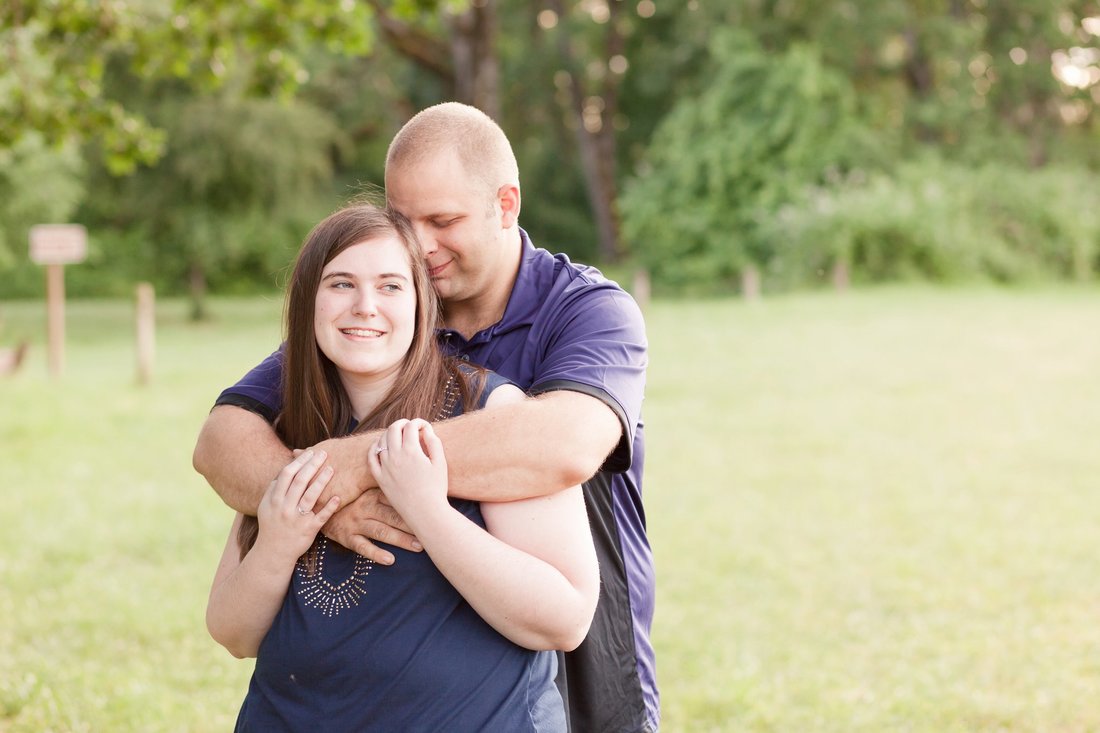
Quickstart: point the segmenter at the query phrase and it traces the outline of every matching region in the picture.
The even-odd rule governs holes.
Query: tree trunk
[[[573,104],[573,110],[576,115],[576,134],[581,166],[590,205],[597,229],[599,258],[603,262],[617,262],[620,258],[619,235],[619,224],[616,206],[617,193],[614,175],[614,165],[607,160],[607,149],[614,146],[613,138],[607,143],[608,134],[604,132],[602,119],[598,118],[601,126],[594,130],[593,115],[586,116],[584,97],[578,85],[579,80],[574,78],[571,83]]]
[[[452,61],[445,45],[439,38],[411,24],[392,17],[381,0],[366,0],[374,12],[378,25],[387,41],[395,50],[441,80],[445,85],[449,84],[453,86],[453,72]]]
[[[191,264],[189,272],[189,291],[191,302],[190,317],[192,321],[199,321],[206,320],[209,315],[206,306],[206,299],[207,283],[203,266],[197,262]]]
[[[497,31],[496,0],[474,0],[466,11],[455,15],[451,18],[451,52],[455,99],[478,108],[496,120],[500,120],[499,65],[495,46]]]
[[[617,207],[617,145],[614,121],[617,115],[620,75],[607,69],[594,95],[586,95],[582,73],[584,66],[573,51],[568,33],[561,28],[557,34],[558,49],[569,80],[570,112],[573,118],[579,157],[589,202],[597,230],[599,260],[612,263],[621,261],[623,253],[620,239],[620,223]],[[607,29],[600,60],[606,67],[610,58],[622,53],[625,43],[617,21],[623,3],[613,1],[608,4],[611,16],[604,25]],[[554,0],[549,5],[561,18],[567,17],[562,0]]]
[[[496,50],[497,21],[496,14],[496,0],[474,0],[466,11],[449,16],[447,25],[449,37],[445,38],[430,33],[417,25],[394,18],[381,0],[368,0],[376,15],[377,21],[388,43],[399,53],[436,77],[443,83],[447,96],[457,101],[477,107],[495,119],[500,118],[499,65]]]
[[[926,99],[934,90],[934,74],[931,62],[926,53],[918,31],[912,28],[905,30],[904,37],[908,51],[904,69],[904,77],[911,94],[918,99]],[[917,139],[923,142],[935,142],[938,136],[934,130],[925,122],[918,121],[913,124],[914,134]]]
[[[934,77],[931,62],[924,50],[918,31],[911,28],[906,30],[904,36],[908,50],[907,58],[904,68],[905,77],[909,87],[917,96],[923,98],[928,96],[934,88]]]
[[[1091,262],[1090,261],[1092,252],[1090,247],[1085,243],[1081,241],[1077,241],[1073,247],[1072,273],[1075,280],[1079,282],[1085,282],[1090,279],[1092,272]]]

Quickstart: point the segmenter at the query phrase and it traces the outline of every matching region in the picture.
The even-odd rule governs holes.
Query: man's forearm
[[[203,475],[226,504],[244,514],[255,516],[261,498],[273,478],[292,458],[292,452],[281,442],[268,422],[258,415],[236,406],[222,405],[214,408],[207,418],[200,432],[193,456],[193,467]]]
[[[550,494],[581,483],[595,474],[618,442],[622,429],[618,419],[608,406],[593,397],[576,392],[556,391],[538,397],[475,412],[433,426],[444,445],[447,458],[450,496],[479,501],[511,501]]]
[[[264,491],[276,475],[292,458],[292,451],[283,444],[267,421],[250,411],[230,405],[214,407],[203,426],[193,456],[193,464],[228,505],[245,514],[254,516]],[[366,433],[324,441],[316,446],[328,455],[328,462],[336,472],[319,501],[324,502],[334,495],[340,496],[342,506],[346,507],[366,489],[377,486],[367,467],[365,457],[377,433]]]

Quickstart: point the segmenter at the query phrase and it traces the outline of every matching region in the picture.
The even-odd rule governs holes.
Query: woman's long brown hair
[[[282,379],[283,408],[275,423],[276,432],[288,447],[304,449],[328,439],[385,427],[400,418],[436,419],[449,382],[457,386],[464,408],[470,409],[484,387],[483,371],[458,368],[456,361],[442,356],[434,333],[440,321],[440,305],[429,278],[414,231],[408,221],[398,213],[369,204],[354,204],[339,210],[318,224],[305,240],[294,267],[285,298],[285,340]],[[353,428],[354,419],[351,403],[339,377],[338,370],[317,345],[314,324],[316,297],[324,266],[350,246],[394,235],[403,245],[409,260],[416,297],[416,313],[413,339],[392,389],[377,407]],[[259,530],[256,518],[245,516],[237,536],[242,559],[254,543]]]

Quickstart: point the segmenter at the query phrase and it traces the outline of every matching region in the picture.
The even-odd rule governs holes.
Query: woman
[[[434,341],[439,309],[409,223],[398,216],[366,204],[341,209],[314,228],[299,254],[287,294],[284,405],[275,427],[289,446],[304,449],[269,486],[255,520],[237,515],[213,583],[206,619],[211,635],[238,657],[257,656],[256,669],[237,722],[237,730],[340,730],[565,731],[564,705],[553,683],[556,659],[551,649],[574,649],[588,631],[598,594],[598,570],[579,487],[536,500],[483,505],[446,498],[446,461],[428,421],[524,398],[520,391],[500,378],[443,358]],[[368,458],[383,492],[423,544],[425,554],[392,549],[398,562],[383,567],[328,541],[318,531],[339,507],[336,497],[321,507],[316,503],[331,475],[323,453],[307,448],[334,435],[389,426]]]

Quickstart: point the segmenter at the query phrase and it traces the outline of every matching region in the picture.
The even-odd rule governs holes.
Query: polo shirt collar
[[[539,272],[535,262],[539,254],[529,236],[523,229],[519,228],[521,243],[521,255],[519,268],[502,319],[477,333],[468,341],[470,345],[486,342],[498,334],[520,327],[531,325],[541,305],[541,289],[539,285]],[[461,338],[457,332],[444,327],[438,333]]]

